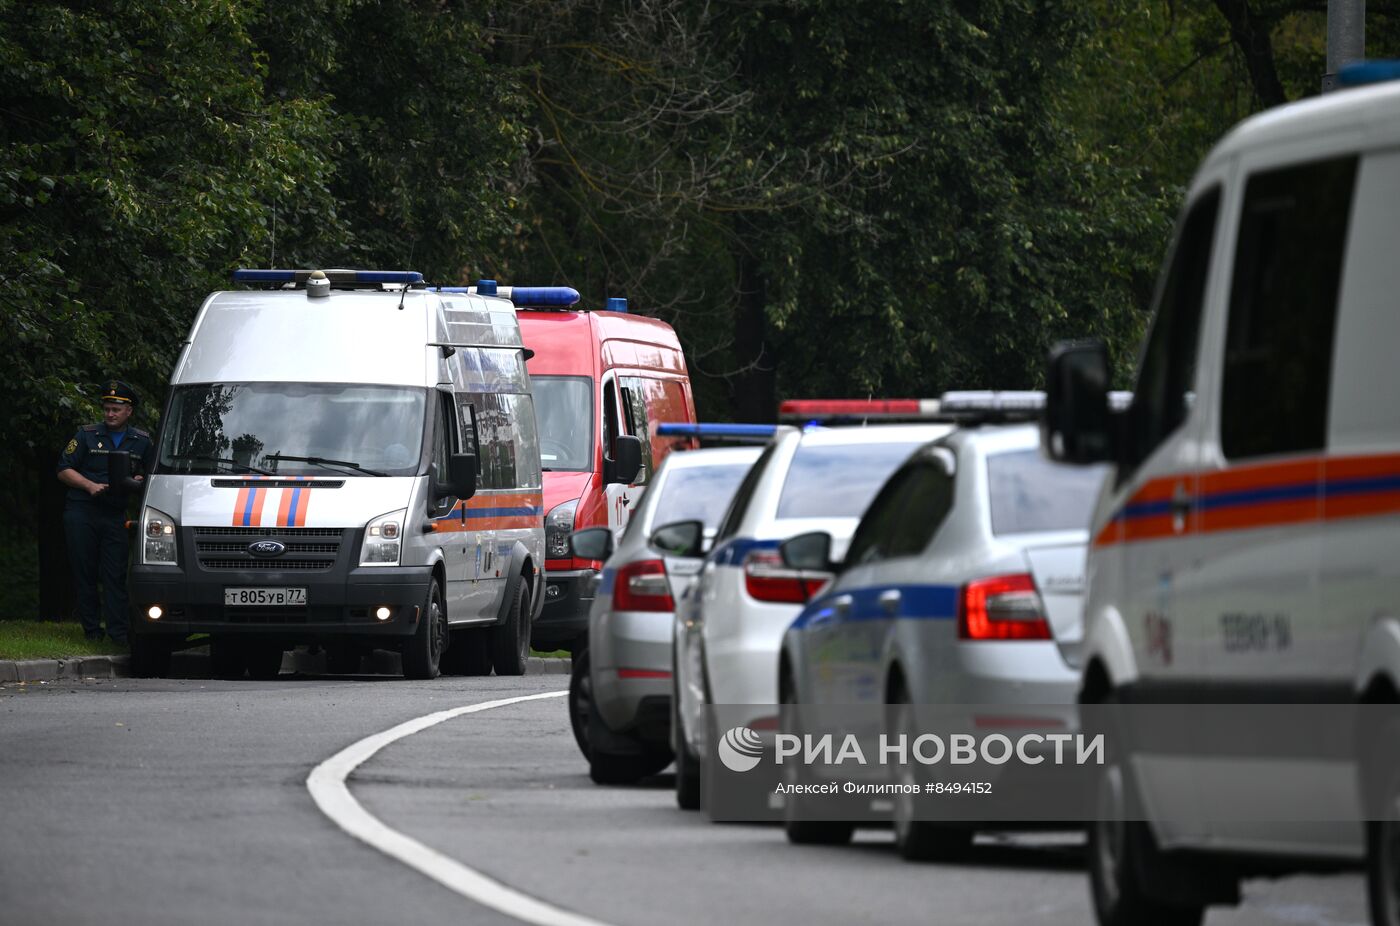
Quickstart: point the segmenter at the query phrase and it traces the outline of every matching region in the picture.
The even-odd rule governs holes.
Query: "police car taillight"
[[[971,581],[963,587],[958,618],[958,635],[961,640],[978,641],[1050,640],[1051,634],[1044,607],[1033,578],[1030,574],[1010,574]]]
[[[615,580],[612,605],[614,611],[670,612],[675,610],[663,560],[656,559],[629,563],[618,570]]]
[[[745,586],[747,593],[756,600],[768,602],[802,604],[808,601],[830,578],[829,574],[793,569],[784,565],[781,555],[777,550],[756,550],[749,553],[744,560]]]

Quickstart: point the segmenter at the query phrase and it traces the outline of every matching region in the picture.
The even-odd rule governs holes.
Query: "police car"
[[[1101,390],[1111,376],[1102,344],[1064,344],[1051,356],[1045,438],[1047,451],[1065,462],[1109,462],[1114,470],[1096,510],[1089,564],[1081,699],[1091,703],[1349,704],[1400,701],[1400,402],[1400,312],[1395,309],[1400,283],[1400,82],[1345,90],[1265,112],[1240,124],[1207,155],[1189,189],[1156,297],[1155,316],[1141,354],[1134,403],[1121,416],[1107,412]],[[1216,747],[1184,764],[1174,752],[1119,754],[1100,779],[1100,819],[1090,828],[1090,874],[1097,917],[1103,924],[1198,923],[1207,904],[1238,901],[1239,878],[1315,865],[1366,862],[1373,923],[1400,923],[1400,827],[1394,767],[1356,771],[1355,763],[1235,753]],[[1345,71],[1343,83],[1400,71],[1392,62]],[[1394,725],[1373,744],[1395,743]]]
[[[751,706],[751,716],[736,719],[755,730],[774,730],[777,723],[777,655],[783,634],[812,590],[799,574],[783,565],[777,548],[784,539],[813,530],[827,531],[839,556],[864,510],[886,479],[917,447],[952,430],[948,424],[869,424],[863,422],[921,417],[921,403],[916,400],[785,401],[780,410],[783,417],[807,423],[805,427],[781,426],[741,484],[721,524],[698,581],[676,615],[675,658],[677,716],[673,726],[677,763],[677,800],[682,809],[698,809],[703,768],[712,734],[706,729],[708,704]],[[858,426],[830,427],[841,420]]]
[[[1044,396],[1039,393],[948,393],[939,401],[940,412],[961,425],[955,432],[925,445],[892,475],[866,511],[840,564],[830,565],[831,536],[819,532],[793,537],[779,549],[786,567],[817,573],[834,568],[835,579],[805,607],[783,637],[778,682],[782,704],[999,705],[1031,704],[1042,722],[1046,705],[1065,705],[1062,722],[1072,726],[1079,677],[1073,665],[1082,636],[1081,595],[1088,524],[1103,476],[1102,469],[1049,463],[1040,453],[1037,419]],[[895,799],[892,809],[897,848],[906,859],[956,855],[970,843],[974,828],[915,821],[910,800]],[[803,820],[789,813],[786,831],[793,842],[845,842],[854,824]]]
[[[600,785],[629,783],[655,773],[671,763],[672,637],[675,605],[698,574],[703,553],[737,487],[761,452],[761,448],[728,446],[672,453],[665,458],[614,551],[612,528],[595,527],[573,533],[571,547],[582,558],[606,562],[590,611],[589,646],[574,657],[569,698],[570,720],[577,743],[589,761],[591,778]],[[775,428],[770,425],[662,423],[657,426],[657,437],[763,441]],[[668,527],[653,537],[653,531],[662,524]]]

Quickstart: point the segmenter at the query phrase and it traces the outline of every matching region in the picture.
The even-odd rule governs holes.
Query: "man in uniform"
[[[139,481],[152,470],[156,451],[149,433],[129,425],[138,401],[135,391],[125,382],[110,380],[101,396],[104,423],[83,426],[66,446],[58,464],[58,480],[68,487],[64,518],[65,533],[76,584],[78,611],[86,637],[94,642],[103,638],[102,617],[105,609],[106,633],[119,645],[127,645],[128,601],[126,590],[128,556],[127,507],[131,494],[126,486],[109,484],[109,454],[120,451],[129,454],[133,478]],[[103,594],[99,605],[99,580]]]

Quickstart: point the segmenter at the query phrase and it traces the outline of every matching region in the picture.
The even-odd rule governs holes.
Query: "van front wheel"
[[[529,581],[527,576],[522,574],[517,582],[505,621],[492,629],[492,663],[497,676],[520,676],[525,675],[528,663],[530,632],[530,600],[527,585]]]
[[[405,645],[402,661],[404,677],[410,679],[434,679],[440,674],[440,661],[446,646],[448,629],[440,584],[435,578],[431,584],[426,602],[414,633]]]

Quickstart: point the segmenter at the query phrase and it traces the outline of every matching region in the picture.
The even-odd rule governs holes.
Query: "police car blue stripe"
[[[793,629],[804,629],[815,617],[831,612],[833,599],[848,595],[853,599],[851,607],[839,620],[844,623],[884,620],[951,620],[957,617],[959,590],[957,586],[921,584],[917,585],[896,585],[834,591],[808,604],[793,623]],[[900,594],[899,608],[894,614],[889,613],[879,601],[881,594],[896,589]]]
[[[709,555],[709,560],[718,566],[740,566],[749,553],[755,550],[777,549],[782,541],[778,540],[756,540],[748,538],[733,538],[715,548]]]
[[[616,575],[616,570],[612,568],[604,568],[601,575],[597,595],[613,595]]]

